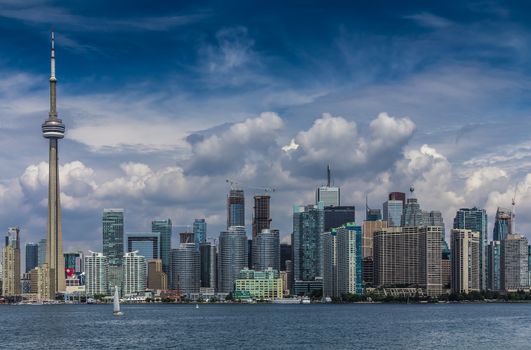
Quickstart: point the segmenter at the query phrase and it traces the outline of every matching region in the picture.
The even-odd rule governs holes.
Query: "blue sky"
[[[226,178],[234,179],[246,186],[275,187],[273,223],[285,236],[291,232],[291,205],[313,202],[315,187],[324,183],[326,164],[331,163],[336,184],[342,187],[343,203],[359,207],[358,218],[363,219],[364,197],[368,194],[372,207],[380,207],[388,191],[407,190],[412,183],[423,209],[442,210],[448,228],[458,207],[485,206],[491,219],[497,206],[508,206],[517,189],[517,231],[527,235],[531,227],[531,159],[530,8],[525,2],[510,3],[490,1],[440,3],[377,1],[371,3],[339,2],[242,2],[91,1],[0,1],[0,114],[0,225],[21,227],[24,242],[44,237],[46,220],[47,146],[39,127],[47,116],[50,28],[56,29],[58,112],[68,128],[60,150],[65,247],[101,250],[101,211],[107,207],[125,207],[127,232],[149,229],[152,218],[170,217],[177,224],[190,224],[194,217],[207,217],[210,238],[216,238],[225,221]],[[251,221],[251,190],[248,194],[247,221]]]

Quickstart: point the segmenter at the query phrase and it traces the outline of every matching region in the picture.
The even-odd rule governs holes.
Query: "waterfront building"
[[[15,296],[21,294],[21,288],[20,279],[21,275],[20,258],[20,230],[16,227],[8,228],[8,231],[5,237],[5,245],[3,251],[3,272],[2,295],[5,296]]]
[[[323,297],[340,297],[345,294],[362,294],[362,228],[354,223],[348,223],[346,225],[328,232],[323,233]]]
[[[267,300],[282,299],[284,294],[284,286],[283,281],[278,271],[268,267],[265,271],[256,271],[245,268],[240,271],[238,278],[235,281],[234,298],[238,299],[242,297],[246,298],[249,297],[260,300]]]
[[[168,218],[169,219],[155,220],[152,221],[152,233],[160,233],[160,255],[159,259],[162,261],[162,271],[167,275],[169,274],[170,256],[171,245],[172,233],[172,221]]]
[[[252,239],[248,239],[247,244],[247,267],[250,269],[254,268],[253,267],[253,241]]]
[[[205,219],[201,219],[194,219],[193,225],[193,229],[194,239],[196,246],[196,250],[199,251],[200,247],[200,245],[206,242],[207,234],[207,224]]]
[[[374,238],[374,285],[379,288],[400,285],[421,288],[430,296],[437,296],[442,293],[441,278],[441,246],[440,242],[441,232],[441,226],[424,226],[422,227],[395,227],[385,228],[375,233]]]
[[[38,244],[38,265],[42,265],[42,264],[46,263],[46,251],[47,247],[46,240],[45,238],[43,239],[41,239]]]
[[[451,259],[447,258],[446,259],[444,255],[443,256],[441,260],[441,283],[443,291],[448,290],[451,288],[451,274],[452,268],[451,263]]]
[[[124,253],[122,266],[123,272],[122,271],[123,279],[121,292],[123,296],[137,295],[137,294],[145,291],[147,282],[147,265],[145,257],[138,254],[138,251]]]
[[[372,256],[370,257],[364,257],[362,261],[362,276],[363,286],[366,287],[372,287],[374,282],[374,261]]]
[[[284,243],[280,243],[280,270],[282,271],[286,271],[286,261],[288,260],[292,261],[292,248],[291,244]]]
[[[388,222],[381,220],[367,220],[363,222],[363,243],[362,241],[363,258],[372,258],[373,254],[373,241],[374,233],[388,227],[387,226]]]
[[[78,280],[77,285],[84,285],[85,281],[85,277],[83,273],[84,271],[84,255],[82,251],[77,252],[70,252],[64,253],[65,274],[65,278],[68,283],[72,284],[74,280]]]
[[[278,271],[280,270],[280,237],[278,230],[264,229],[253,238],[253,247],[252,249],[254,270],[261,271],[271,268]]]
[[[285,267],[286,276],[287,280],[286,289],[288,292],[287,294],[293,294],[293,264],[292,260],[286,260],[285,263],[286,269]]]
[[[54,34],[52,31],[51,44],[51,72],[49,80],[50,86],[50,109],[48,118],[42,125],[42,129],[43,137],[49,140],[49,168],[48,207],[47,230],[47,246],[46,261],[51,275],[49,287],[51,295],[55,295],[56,291],[65,291],[63,244],[61,218],[59,175],[58,152],[58,141],[64,137],[65,126],[57,116],[56,90],[55,61]]]
[[[109,266],[121,266],[124,252],[124,209],[104,209],[102,219],[103,249],[103,254],[108,260]]]
[[[294,206],[293,211],[293,233],[292,237],[294,272],[294,281],[295,292],[299,291],[302,293],[312,292],[311,288],[322,288],[322,255],[321,236],[324,232],[324,206],[322,201],[316,205],[302,206]]]
[[[38,254],[39,248],[38,244],[32,243],[27,243],[25,246],[25,272],[27,273],[33,269],[37,266],[38,266]]]
[[[254,207],[252,223],[252,238],[254,239],[258,233],[265,229],[270,229],[271,221],[272,221],[270,211],[270,195],[255,195],[254,198]]]
[[[480,258],[479,262],[480,266],[480,287],[482,290],[486,288],[487,273],[486,266],[486,249],[488,242],[487,238],[488,234],[487,227],[487,214],[485,209],[479,209],[476,207],[471,208],[462,208],[457,211],[454,219],[453,226],[454,229],[467,229],[480,233]]]
[[[340,187],[331,186],[331,178],[330,165],[327,168],[327,185],[319,187],[316,192],[316,204],[322,202],[324,207],[331,206],[340,206]]]
[[[215,291],[217,287],[217,249],[215,244],[209,242],[205,242],[200,245],[200,263],[201,273],[200,277],[201,283],[201,288],[209,288]]]
[[[501,241],[491,241],[487,247],[486,263],[487,267],[486,281],[487,285],[487,289],[494,291],[501,291]]]
[[[136,233],[127,233],[126,236],[127,248],[127,252],[138,251],[138,255],[143,256],[146,260],[160,259],[160,232],[138,232]]]
[[[404,203],[402,200],[392,200],[390,199],[383,204],[383,220],[387,222],[387,227],[400,227],[403,213]]]
[[[51,300],[55,298],[55,294],[51,294],[52,290],[50,286],[51,280],[51,276],[49,268],[47,263],[38,266],[34,269],[36,277],[36,288],[37,298],[40,300]],[[34,286],[31,290],[33,291]]]
[[[227,198],[227,228],[234,226],[245,226],[245,202],[244,191],[240,189],[231,189]]]
[[[168,290],[168,281],[166,273],[163,270],[163,265],[161,259],[154,259],[147,262],[148,266],[147,271],[147,288],[153,290]]]
[[[329,232],[333,228],[341,227],[343,225],[350,222],[355,222],[355,206],[325,206],[324,211],[324,232]]]
[[[84,261],[85,269],[85,278],[86,292],[87,296],[102,295],[107,295],[109,290],[108,287],[108,271],[109,265],[107,257],[101,253],[89,251],[89,255],[86,256]]]
[[[182,294],[198,293],[200,289],[201,283],[200,253],[195,248],[195,242],[190,243],[181,243],[176,249],[172,249],[171,254],[171,273],[172,289],[177,290]]]
[[[493,233],[493,240],[503,241],[507,236],[512,233],[512,212],[510,209],[498,207],[496,213],[494,226]]]
[[[528,261],[528,241],[526,237],[516,234],[508,234],[505,239],[501,241],[501,271],[500,275],[501,281],[501,288],[505,291],[515,291],[527,289],[529,288]]]
[[[241,226],[230,226],[227,231],[221,232],[219,237],[218,282],[218,291],[222,293],[231,293],[234,289],[234,283],[238,276],[241,270],[248,266],[247,245],[248,245],[245,227]]]
[[[480,291],[480,269],[479,265],[480,259],[480,233],[465,229],[451,229],[451,254],[452,258],[451,263],[452,268],[451,275],[451,288],[453,293],[468,293],[474,291]]]

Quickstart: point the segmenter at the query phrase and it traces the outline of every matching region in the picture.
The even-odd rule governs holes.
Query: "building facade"
[[[404,203],[402,200],[392,200],[390,199],[383,204],[383,220],[387,222],[387,227],[400,227],[403,213]]]
[[[161,259],[156,259],[154,260],[150,260],[146,263],[148,264],[147,271],[147,288],[153,290],[168,290],[168,279],[166,274],[163,270],[163,265]]]
[[[206,242],[207,236],[207,224],[205,219],[201,219],[194,219],[193,226],[194,239],[196,246],[196,250],[200,250],[200,245]]]
[[[261,271],[250,270],[246,268],[241,270],[238,277],[235,281],[234,297],[237,299],[241,296],[245,297],[249,296],[252,298],[260,300],[267,300],[282,299],[284,292],[284,284],[282,279],[280,276],[278,271],[271,268]]]
[[[217,288],[217,249],[215,244],[208,242],[203,242],[200,247],[200,257],[201,277],[200,275],[201,283],[201,288],[209,288],[215,291]]]
[[[270,201],[271,197],[268,195],[258,195],[254,197],[253,217],[252,224],[252,236],[253,238],[264,229],[270,229],[271,224]]]
[[[329,232],[331,229],[340,227],[346,224],[351,222],[355,222],[355,206],[324,206],[324,232]]]
[[[160,250],[161,244],[160,233],[156,232],[139,232],[135,233],[127,233],[126,236],[127,252],[138,251],[138,255],[143,256],[146,260],[161,259]]]
[[[474,291],[480,292],[480,233],[465,229],[451,229],[451,264],[452,268],[451,275],[451,288],[453,293],[468,293]]]
[[[324,232],[324,205],[322,201],[316,205],[302,206],[294,206],[293,211],[293,237],[292,241],[294,270],[294,277],[295,281],[311,281],[322,277],[322,257],[321,236]]]
[[[109,266],[121,266],[124,252],[124,209],[104,209],[102,218],[103,234],[103,255],[107,257]]]
[[[20,281],[21,277],[20,256],[20,232],[19,228],[13,227],[8,229],[8,231],[5,237],[5,243],[3,251],[3,275],[2,292],[3,296],[15,296],[21,294],[21,285]]]
[[[500,254],[501,270],[500,276],[502,290],[509,291],[515,291],[527,289],[529,288],[528,262],[528,241],[526,237],[515,234],[508,234],[505,239],[501,241],[501,256]]]
[[[109,265],[107,257],[104,256],[103,253],[91,252],[85,258],[85,274],[86,292],[87,296],[102,295],[107,295],[109,290],[108,287],[108,271]]]
[[[25,272],[27,273],[33,269],[37,266],[38,266],[38,260],[39,258],[38,254],[39,248],[38,244],[34,243],[27,243],[25,246]]]
[[[487,289],[494,291],[501,291],[501,241],[491,241],[487,247],[486,261],[487,269],[486,279],[487,285]]]
[[[493,240],[503,241],[508,235],[512,233],[512,212],[510,209],[498,207],[495,218],[493,233]]]
[[[144,256],[139,255],[137,251],[129,252],[124,254],[122,266],[123,271],[122,273],[123,277],[121,293],[124,296],[136,295],[145,291],[147,284],[147,263]]]
[[[231,293],[234,289],[234,282],[238,277],[241,270],[248,266],[247,245],[248,245],[245,227],[241,226],[231,226],[227,231],[221,232],[219,237],[218,280],[218,291],[224,293]]]
[[[182,294],[198,293],[200,289],[201,281],[200,253],[196,250],[194,241],[191,243],[181,243],[176,249],[172,249],[171,254],[171,273],[172,289],[177,290]]]
[[[169,219],[155,220],[152,221],[152,233],[159,233],[160,245],[160,259],[162,263],[162,270],[167,276],[169,273],[170,259],[170,255],[172,236],[172,221],[168,218]]]
[[[227,198],[227,228],[234,226],[245,226],[245,200],[244,191],[240,189],[231,189]]]
[[[273,270],[280,271],[280,235],[278,230],[264,229],[253,238],[253,247],[252,249],[254,270],[258,271],[262,271],[272,267]]]

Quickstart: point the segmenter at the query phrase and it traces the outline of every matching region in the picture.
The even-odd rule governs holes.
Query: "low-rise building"
[[[242,295],[247,296],[249,295],[253,298],[262,300],[267,299],[271,300],[283,298],[284,290],[283,280],[280,276],[278,271],[271,268],[269,268],[263,271],[256,271],[245,268],[240,271],[238,279],[236,279],[235,284],[234,297],[237,298]]]

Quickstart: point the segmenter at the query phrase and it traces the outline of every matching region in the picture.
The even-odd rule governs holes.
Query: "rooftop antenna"
[[[512,207],[511,214],[512,218],[511,227],[511,234],[516,234],[515,224],[516,222],[516,215],[515,211],[516,207],[516,202],[517,186],[515,186],[515,189],[514,194],[512,200]]]
[[[410,191],[410,195],[412,199],[413,197],[413,196],[415,189],[413,185],[412,185],[409,190]]]

